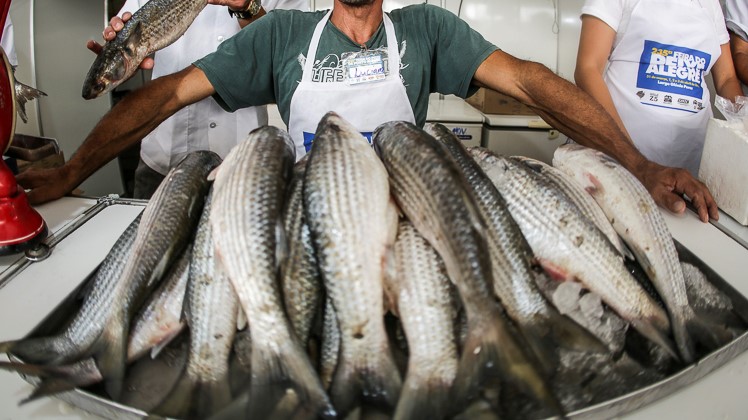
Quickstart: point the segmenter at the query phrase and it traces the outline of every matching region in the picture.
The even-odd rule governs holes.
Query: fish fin
[[[274,410],[276,404],[287,392],[287,388],[292,388],[299,396],[300,404],[307,407],[312,411],[326,417],[335,415],[335,411],[332,407],[319,379],[307,356],[303,351],[295,338],[291,337],[289,345],[283,347],[280,354],[266,346],[253,346],[251,355],[252,377],[250,388],[249,418],[264,418]]]
[[[686,328],[695,345],[696,349],[702,348],[708,351],[711,351],[720,347],[733,339],[732,335],[726,327],[720,323],[713,323],[706,319],[699,318],[695,316],[686,322]]]
[[[61,364],[84,357],[84,350],[68,339],[67,335],[62,334],[54,336],[33,338],[4,342],[0,344],[0,353],[11,353],[17,356],[26,362],[42,364],[52,364],[56,365]]]
[[[177,418],[196,418],[200,419],[207,418],[223,409],[231,402],[231,394],[227,376],[215,382],[201,382],[185,371],[169,393],[152,412],[165,416]]]
[[[129,327],[119,328],[114,327],[107,326],[94,345],[94,350],[93,355],[97,365],[104,379],[105,384],[105,388],[112,400],[117,401],[121,397],[125,372],[127,348],[126,332]]]
[[[547,415],[560,415],[563,411],[559,402],[553,393],[546,379],[537,369],[531,355],[525,352],[502,321],[494,320],[483,324],[475,323],[468,319],[468,332],[464,343],[453,390],[455,407],[463,407],[478,394],[479,387],[496,380],[509,382],[515,387],[550,411]]]
[[[237,331],[241,331],[245,329],[248,325],[248,319],[244,310],[242,306],[240,305],[238,306],[237,321]]]
[[[570,318],[561,314],[552,308],[548,323],[552,326],[552,342],[554,341],[560,346],[567,349],[596,353],[608,353],[609,349],[603,342],[588,330]]]
[[[420,420],[427,420],[444,418],[449,404],[449,395],[452,383],[448,381],[435,380],[431,380],[424,384],[410,383],[410,376],[403,386],[394,415],[394,420],[405,420],[409,419]]]
[[[164,337],[161,341],[151,348],[150,355],[151,359],[156,359],[161,352],[175,339],[182,333],[186,326],[186,322],[180,322],[179,328],[172,331]]]
[[[391,408],[395,408],[402,384],[399,372],[389,349],[385,343],[382,351],[373,352],[374,360],[360,360],[362,361],[340,359],[331,384],[331,395],[337,410],[343,415],[347,414],[358,404],[361,397],[373,404]],[[345,341],[341,340],[341,356],[347,354],[343,349]]]
[[[211,170],[207,177],[207,180],[210,182],[216,181],[215,180],[220,169],[220,165],[219,165],[212,170]]]
[[[18,362],[0,362],[0,369],[15,372],[21,375],[26,375],[40,378],[58,376],[61,374],[55,366],[49,366],[33,364],[29,364]]]
[[[141,25],[141,21],[135,21],[131,30],[127,38],[124,43],[126,50],[129,51],[129,55],[134,55],[138,48],[140,48],[142,43],[141,41],[143,37],[143,25]]]
[[[633,327],[645,337],[664,349],[673,359],[680,361],[680,359],[671,340],[663,333],[655,327],[653,323],[647,320],[637,319],[630,321],[630,322]]]
[[[21,401],[18,403],[21,405],[34,401],[41,398],[72,390],[79,386],[91,385],[89,384],[82,384],[78,385],[73,382],[70,382],[64,379],[56,378],[50,378],[48,379],[44,379],[37,385],[32,393]]]

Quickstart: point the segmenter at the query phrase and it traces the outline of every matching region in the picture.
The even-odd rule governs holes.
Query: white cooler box
[[[708,187],[720,209],[732,217],[742,225],[748,225],[748,171],[748,132],[737,122],[737,126],[726,121],[713,118],[709,121],[703,154],[699,171],[699,177]]]

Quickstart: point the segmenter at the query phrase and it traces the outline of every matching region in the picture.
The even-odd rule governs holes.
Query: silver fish
[[[694,340],[712,349],[720,346],[720,340],[714,335],[712,326],[698,318],[689,304],[686,287],[677,252],[667,225],[656,203],[644,186],[627,170],[614,160],[601,152],[578,145],[569,145],[558,148],[554,155],[554,165],[573,178],[585,188],[600,206],[615,229],[636,255],[637,262],[642,266],[663,300],[668,311],[674,336],[680,355],[684,362],[690,363],[695,360]]]
[[[171,417],[188,419],[193,418],[200,419],[207,418],[229,404],[231,400],[231,394],[229,380],[229,358],[234,340],[239,303],[230,281],[214,257],[215,250],[211,225],[209,219],[211,208],[211,194],[209,194],[199,223],[193,247],[193,254],[189,269],[189,281],[185,303],[185,315],[190,331],[190,341],[188,358],[181,377],[172,390],[153,412]]]
[[[81,307],[67,327],[56,336],[31,338],[0,343],[0,352],[10,352],[28,363],[48,365],[61,365],[76,361],[85,357],[103,330],[102,320],[108,318],[115,296],[116,286],[120,280],[120,275],[131,253],[142,217],[141,212],[119,237],[95,273]]]
[[[557,187],[515,160],[498,156],[485,149],[475,149],[470,152],[506,199],[510,210],[543,267],[554,277],[563,280],[579,280],[590,290],[596,293],[623,318],[646,337],[676,355],[667,337],[670,325],[666,314],[641,287],[626,269],[620,256],[610,242]]]
[[[340,331],[334,307],[328,296],[325,302],[323,325],[321,353],[320,356],[320,376],[323,386],[329,391],[335,371],[337,367],[340,345]]]
[[[283,310],[283,303],[277,276],[278,268],[276,250],[282,241],[282,209],[286,184],[290,178],[294,157],[293,143],[288,134],[274,127],[266,126],[253,131],[246,140],[232,149],[217,172],[214,186],[213,209],[210,216],[216,245],[216,252],[227,272],[249,321],[252,345],[252,377],[249,415],[263,417],[271,411],[279,398],[285,394],[285,384],[289,381],[303,403],[323,415],[333,412],[317,375],[304,351],[293,334],[291,325]]]
[[[556,168],[541,161],[526,157],[515,156],[513,157],[540,174],[558,186],[577,206],[584,215],[595,223],[621,254],[631,259],[635,258],[628,249],[621,238],[615,230],[602,209],[584,188],[568,175]]]
[[[133,322],[128,341],[128,360],[136,360],[151,350],[151,357],[155,357],[159,351],[181,332],[185,326],[182,317],[183,304],[188,281],[191,252],[187,249],[169,271],[164,280],[152,294]]]
[[[130,328],[130,321],[145,299],[159,283],[166,271],[190,242],[199,218],[209,186],[207,176],[220,162],[220,157],[213,152],[199,151],[186,155],[167,175],[146,206],[132,249],[132,253],[122,271],[120,281],[115,284],[109,316],[103,320],[104,330],[93,347],[95,358],[105,380],[107,391],[112,398],[117,400],[121,393],[124,376],[127,347],[127,338]]]
[[[328,113],[320,121],[308,162],[304,187],[304,206],[314,242],[320,270],[327,292],[334,306],[340,331],[340,349],[337,367],[331,386],[331,397],[339,414],[347,414],[361,396],[394,407],[401,389],[401,379],[393,359],[383,321],[383,263],[387,249],[394,242],[397,226],[397,213],[390,199],[389,186],[385,169],[368,143],[358,131],[336,114]]]
[[[304,219],[303,196],[303,187],[306,164],[305,158],[295,164],[284,215],[284,227],[288,243],[287,258],[281,263],[281,283],[286,311],[295,333],[303,347],[306,348],[314,320],[320,310],[323,296],[322,286],[313,244],[308,225]]]
[[[398,313],[406,334],[409,353],[407,374],[395,413],[394,419],[408,419],[417,417],[427,419],[445,418],[449,404],[449,394],[457,374],[458,358],[456,339],[454,334],[456,314],[453,288],[446,273],[443,262],[436,252],[408,221],[400,221],[395,248],[395,259],[396,275],[387,281],[388,288],[394,295]]]
[[[515,322],[524,338],[531,347],[546,372],[553,374],[557,364],[555,350],[558,346],[588,351],[603,352],[606,348],[587,331],[570,319],[561,315],[545,298],[536,285],[536,277],[543,275],[533,268],[533,252],[510,213],[506,202],[497,189],[461,143],[450,130],[440,124],[426,124],[424,130],[445,145],[460,168],[473,192],[481,215],[486,224],[486,238],[491,260],[493,279],[493,289],[510,318]]]
[[[511,331],[503,310],[494,296],[491,264],[485,235],[485,223],[481,217],[474,197],[462,173],[444,145],[413,125],[405,122],[390,122],[377,127],[374,136],[375,146],[389,173],[392,192],[402,211],[418,230],[437,251],[444,261],[451,281],[455,284],[467,315],[468,335],[465,341],[455,384],[456,406],[476,396],[479,387],[496,376],[501,376],[556,413],[561,410],[532,357],[528,355]]]
[[[94,60],[83,84],[82,95],[84,99],[93,99],[107,93],[131,77],[136,71],[144,58],[176,41],[189,27],[208,2],[204,0],[150,0],[134,13],[114,39],[105,43],[103,50]]]

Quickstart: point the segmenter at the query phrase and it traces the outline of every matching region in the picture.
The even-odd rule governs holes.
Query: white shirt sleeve
[[[146,0],[126,0],[119,12],[118,11],[117,16],[121,17],[125,12],[135,13],[138,9],[142,7]]]
[[[728,28],[746,41],[748,41],[748,1],[744,0],[726,0],[725,7],[726,14],[725,15],[727,27]]]
[[[725,23],[725,18],[719,0],[701,0],[704,7],[708,9],[713,19],[718,41],[721,46],[729,42],[729,35]],[[739,0],[743,2],[747,0]]]
[[[0,44],[6,55],[11,66],[16,67],[18,64],[17,54],[16,53],[14,43],[14,35],[13,26],[11,21],[10,16],[7,16],[2,34],[2,40],[0,40]]]
[[[624,0],[586,0],[582,8],[582,15],[589,15],[597,18],[603,21],[615,31],[618,32],[622,19],[624,8]]]

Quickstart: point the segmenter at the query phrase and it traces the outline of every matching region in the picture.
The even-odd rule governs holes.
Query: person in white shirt
[[[731,34],[730,40],[732,55],[737,75],[743,84],[743,92],[748,96],[748,2],[745,0],[726,0],[725,5],[725,15],[727,27]]]
[[[613,117],[645,157],[663,165],[688,169],[694,176],[698,173],[708,120],[712,115],[710,94],[704,77],[711,71],[717,94],[731,100],[741,94],[739,82],[735,74],[723,14],[718,0],[586,0],[582,10],[582,28],[575,77],[578,86],[593,96]]]
[[[13,27],[10,16],[7,16],[4,24],[4,28],[2,34],[2,38],[0,41],[0,46],[4,51],[6,55],[11,66],[15,68],[18,64],[17,55],[15,50],[14,41],[14,34]]]
[[[140,161],[135,172],[133,198],[149,199],[170,168],[178,163],[185,154],[197,150],[212,150],[223,158],[238,143],[244,140],[250,131],[269,122],[265,106],[245,108],[232,113],[225,112],[212,98],[206,98],[181,110],[161,124],[142,140],[140,148]],[[174,43],[156,52],[152,62],[148,59],[141,67],[153,68],[152,79],[176,72],[188,66],[198,59],[216,50],[222,41],[231,37],[252,20],[230,15],[226,6],[208,4],[200,13],[186,32]],[[263,0],[262,7],[266,12],[276,8],[308,10],[309,0]],[[135,12],[149,0],[127,0],[118,14],[119,19]],[[89,40],[88,48],[96,51],[101,47]],[[115,33],[105,33],[105,39],[112,39]],[[261,11],[256,18],[265,14]],[[117,25],[122,22],[113,20]]]

